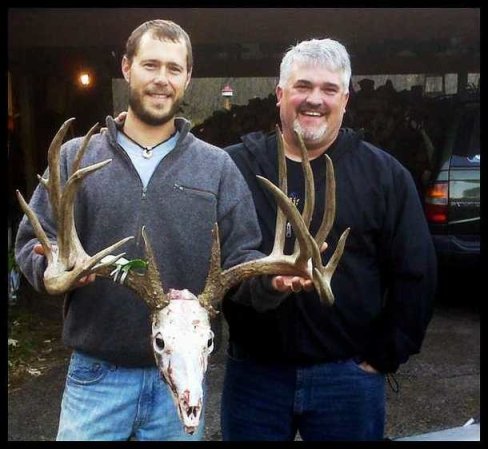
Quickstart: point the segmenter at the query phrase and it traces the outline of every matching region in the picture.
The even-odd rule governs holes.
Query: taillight
[[[437,182],[427,187],[425,198],[425,212],[427,220],[432,223],[440,224],[447,223],[448,219],[448,182]]]

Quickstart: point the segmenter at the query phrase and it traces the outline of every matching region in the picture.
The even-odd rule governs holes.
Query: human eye
[[[157,68],[157,64],[151,61],[148,61],[143,63],[143,67],[148,70],[153,70]]]
[[[299,82],[300,83],[296,83],[294,87],[296,90],[300,92],[305,91],[309,89],[309,85],[308,84]]]
[[[181,66],[177,65],[170,65],[169,68],[170,72],[175,74],[179,74],[183,72],[183,68]]]
[[[339,87],[335,85],[328,85],[324,87],[323,90],[327,95],[334,95],[338,93],[339,89]]]

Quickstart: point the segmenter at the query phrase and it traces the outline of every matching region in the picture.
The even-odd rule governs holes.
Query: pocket
[[[176,182],[173,187],[175,191],[188,195],[208,200],[212,202],[216,200],[216,196],[213,192],[206,190],[181,184],[181,183]]]
[[[111,364],[102,361],[89,356],[86,356],[78,352],[74,352],[71,357],[67,378],[67,382],[78,385],[86,385],[95,384],[101,381],[106,375],[112,366]]]
[[[174,183],[172,190],[164,201],[171,206],[172,221],[165,226],[171,225],[179,228],[184,227],[186,235],[195,235],[200,236],[203,230],[208,233],[210,243],[210,231],[214,223],[217,222],[217,196],[212,192],[194,187],[190,187],[182,183]],[[188,239],[190,245],[194,245],[190,238]],[[179,212],[177,214],[173,213],[175,209]]]

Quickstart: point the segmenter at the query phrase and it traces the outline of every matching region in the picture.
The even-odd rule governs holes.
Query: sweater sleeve
[[[432,316],[432,303],[436,286],[437,266],[435,252],[430,234],[412,177],[403,167],[395,166],[391,187],[387,193],[387,205],[388,209],[382,241],[380,243],[380,255],[387,284],[383,312],[373,325],[374,331],[373,337],[369,342],[364,356],[365,360],[381,372],[395,372],[401,364],[406,362],[410,356],[419,352],[429,322]]]

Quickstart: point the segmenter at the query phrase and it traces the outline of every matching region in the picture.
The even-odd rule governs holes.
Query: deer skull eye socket
[[[155,336],[155,344],[158,350],[163,350],[165,346],[164,340],[161,336],[157,336],[156,338]]]
[[[207,349],[209,349],[211,351],[213,349],[214,339],[214,333],[211,329],[209,332],[209,337],[207,341]]]

